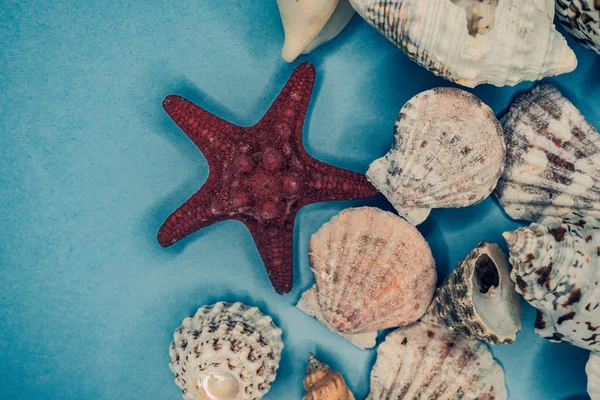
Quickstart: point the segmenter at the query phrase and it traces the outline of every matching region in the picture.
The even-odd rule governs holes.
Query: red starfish
[[[165,247],[202,228],[222,220],[233,219],[243,222],[251,232],[275,290],[281,294],[289,292],[292,285],[292,249],[294,220],[299,208],[311,203],[334,200],[366,198],[376,195],[377,191],[364,176],[323,163],[309,156],[302,146],[302,129],[315,78],[314,66],[304,62],[295,71],[275,101],[261,120],[252,127],[240,127],[211,114],[176,94],[167,96],[163,103],[163,108],[204,154],[209,164],[209,176],[205,184],[164,222],[158,233],[158,242]]]

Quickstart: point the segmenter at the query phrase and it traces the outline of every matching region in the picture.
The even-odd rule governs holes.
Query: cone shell
[[[539,224],[533,223],[528,227],[504,234],[510,250],[510,261],[513,267],[511,277],[516,283],[516,290],[533,306],[538,309],[535,327],[537,335],[552,341],[564,341],[580,347],[600,352],[600,285],[600,222],[594,219],[575,214],[571,214],[562,218],[548,217]]]
[[[354,15],[354,11],[347,0],[277,0],[285,34],[285,40],[282,51],[282,56],[287,62],[292,62],[302,53],[308,53],[321,44],[337,36],[349,22]]]
[[[307,369],[306,375],[303,381],[305,394],[301,400],[355,400],[353,395],[348,388],[343,377],[339,372],[331,370],[329,366],[320,361],[311,353],[309,353]]]
[[[230,303],[219,302],[214,305],[201,307],[194,315],[187,317],[176,331],[170,349],[170,369],[175,375],[175,382],[182,389],[184,400],[253,400],[262,398],[269,390],[272,383],[275,379],[283,346],[281,338],[282,331],[274,325],[271,317],[264,315],[257,307],[249,307],[241,303]]]
[[[371,390],[367,400],[416,399],[458,399],[503,400],[507,398],[507,394],[504,379],[504,372],[484,343],[476,340],[469,339],[462,335],[453,333],[443,328],[421,322],[417,322],[411,326],[400,328],[388,335],[384,342],[378,348],[376,362],[371,373]]]
[[[597,53],[600,54],[600,2],[597,0],[556,0],[556,15],[565,28],[579,43]]]
[[[546,216],[562,216],[572,211],[600,218],[600,136],[596,130],[555,86],[541,83],[532,90],[517,97],[511,106],[503,122],[507,148],[506,166],[495,193],[508,215],[515,219],[538,221]]]
[[[427,243],[416,229],[394,214],[370,207],[345,209],[325,224],[311,237],[309,245],[309,257],[316,283],[319,304],[323,317],[335,331],[345,333],[357,333],[370,332],[411,323],[420,318],[430,304],[435,288],[436,276],[435,263]]]
[[[591,400],[600,400],[600,355],[597,353],[591,351],[589,359],[586,365],[586,372],[588,381],[587,384],[587,390]]]
[[[505,148],[502,128],[489,107],[476,97],[460,89],[448,88],[437,88],[420,93],[406,103],[401,110],[396,121],[392,148],[387,154],[370,165],[366,175],[376,188],[387,197],[401,215],[414,225],[421,223],[428,215],[432,208],[449,208],[462,207],[478,203],[487,197],[495,187],[504,165]]]
[[[506,343],[512,343],[516,338],[516,333],[521,329],[521,309],[519,297],[510,278],[511,269],[507,257],[495,243],[482,242],[467,255],[457,266],[441,287],[437,289],[434,299],[426,315],[422,320],[440,325],[474,339],[481,339],[493,344]]]
[[[472,87],[486,82],[497,86],[514,85],[522,81],[532,81],[574,70],[577,64],[576,56],[553,25],[554,11],[553,0],[350,0],[351,4],[364,19],[406,53],[409,58],[436,74],[462,85]]]

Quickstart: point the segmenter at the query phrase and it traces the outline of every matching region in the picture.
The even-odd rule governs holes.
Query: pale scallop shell
[[[534,328],[538,335],[552,341],[563,341],[589,350],[600,351],[600,265],[600,222],[595,219],[575,214],[570,214],[562,218],[547,217],[540,224],[534,223],[527,227],[503,234],[510,250],[510,261],[513,267],[511,277],[516,284],[516,290],[533,306],[538,310]]]
[[[591,400],[600,400],[600,355],[594,352],[590,352],[590,356],[588,361],[586,365],[586,372],[588,381],[587,384],[587,391],[590,396]]]
[[[311,237],[309,245],[309,256],[317,289],[318,300],[323,317],[335,331],[343,333],[363,333],[408,324],[417,320],[423,315],[430,303],[435,289],[436,276],[435,263],[428,244],[415,228],[394,214],[370,207],[345,209],[325,224]]]
[[[449,331],[444,328],[422,322],[418,322],[407,327],[400,328],[389,334],[377,350],[377,359],[371,373],[371,390],[367,400],[410,400],[419,399],[506,400],[507,394],[502,367],[496,362],[485,343]]]
[[[369,167],[366,176],[373,184],[394,206],[399,214],[416,226],[425,220],[432,208],[450,208],[463,207],[481,202],[493,191],[504,165],[505,147],[502,129],[491,109],[475,96],[460,89],[448,88],[437,88],[417,94],[403,106],[396,121],[392,148],[385,156],[373,162]]]
[[[175,331],[174,338],[170,348],[170,369],[175,375],[175,381],[182,391],[184,400],[256,400],[261,398],[269,391],[271,384],[275,379],[283,347],[281,338],[282,330],[275,326],[270,316],[264,315],[257,307],[249,307],[241,303],[230,303],[219,302],[214,305],[201,307],[195,314],[185,318],[181,326]]]
[[[356,400],[347,386],[343,376],[338,372],[333,370],[326,364],[317,359],[312,353],[309,353],[307,371],[303,383],[305,390],[305,394],[301,400]]]
[[[584,213],[597,218],[600,217],[600,136],[596,130],[557,88],[549,84],[540,84],[533,89],[517,97],[511,106],[503,121],[507,149],[506,166],[495,193],[508,215],[516,219],[536,221],[546,216],[559,216],[572,212]]]
[[[584,46],[600,54],[600,2],[597,0],[556,0],[556,14],[558,19],[573,38]]]
[[[374,0],[349,0],[363,18],[407,54],[409,58],[436,74],[462,85],[473,87],[483,83],[490,83],[497,86],[514,85],[522,81],[532,81],[574,70],[577,64],[576,56],[553,24],[554,12],[554,0]]]
[[[470,338],[481,339],[493,344],[506,343],[512,343],[516,338],[516,334],[521,328],[521,309],[519,296],[515,290],[515,285],[510,278],[511,269],[507,257],[495,243],[481,242],[460,262],[441,287],[437,289],[434,299],[422,321],[431,322],[462,334]]]

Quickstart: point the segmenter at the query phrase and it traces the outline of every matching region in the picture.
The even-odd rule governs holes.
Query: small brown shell
[[[307,370],[306,375],[303,381],[305,390],[305,394],[302,400],[354,400],[354,397],[348,388],[343,377],[339,372],[331,370],[329,366],[319,360],[311,353],[309,352]]]

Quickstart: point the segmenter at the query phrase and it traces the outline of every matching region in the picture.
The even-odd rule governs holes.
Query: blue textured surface
[[[279,58],[283,35],[275,0],[142,2],[2,1],[0,6],[0,399],[179,399],[180,393],[168,368],[168,345],[180,320],[200,306],[220,300],[239,300],[261,307],[283,328],[286,345],[278,377],[266,399],[300,399],[307,351],[313,351],[343,373],[358,398],[366,397],[375,351],[359,351],[293,307],[312,280],[307,257],[308,237],[342,208],[362,202],[309,205],[299,213],[295,229],[295,288],[285,297],[273,292],[250,235],[242,223],[226,222],[211,226],[165,251],[154,239],[160,223],[201,185],[209,173],[203,156],[161,109],[164,95],[177,92],[231,122],[250,126],[262,116],[294,68]],[[319,159],[360,172],[390,147],[393,122],[403,103],[422,90],[450,84],[414,64],[357,16],[339,38],[303,58],[316,65],[317,81],[303,134],[308,151]],[[492,349],[505,368],[511,399],[586,399],[584,367],[588,353],[569,345],[548,343],[533,334],[534,309],[525,306],[524,327],[515,344]],[[441,280],[479,240],[501,241],[501,232],[518,226],[504,215],[493,198],[468,209],[435,211],[420,229],[431,243]],[[600,57],[569,40],[580,61],[576,72],[552,79],[595,126],[600,127]],[[480,87],[473,91],[501,115],[516,92],[532,86],[531,82],[514,88]]]

